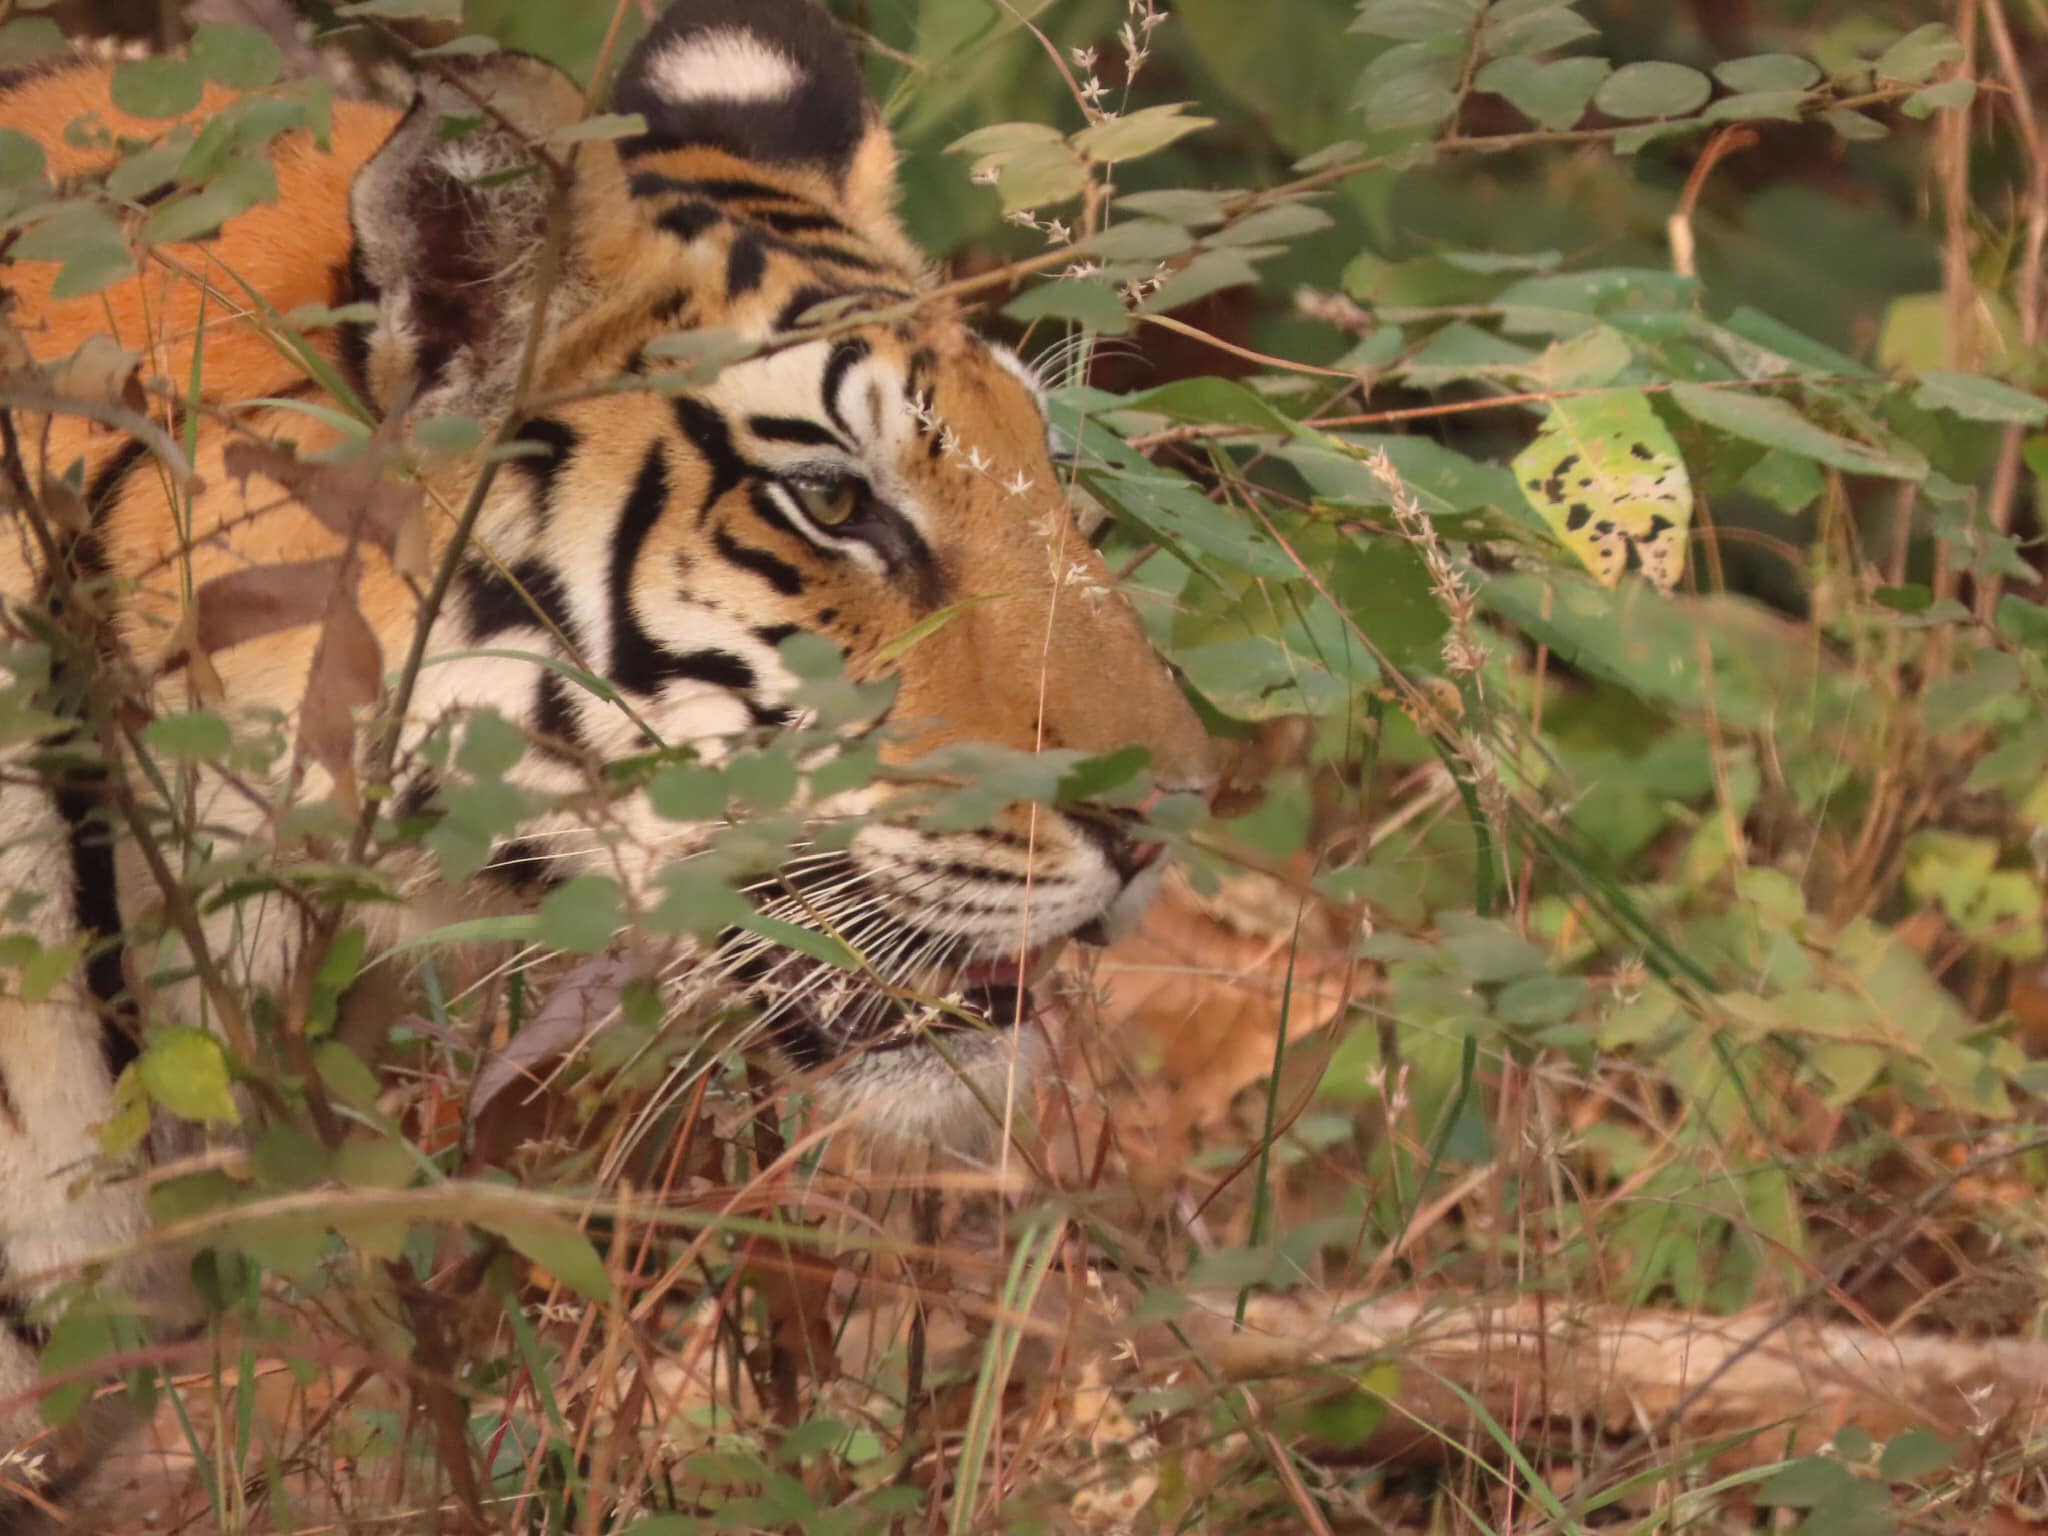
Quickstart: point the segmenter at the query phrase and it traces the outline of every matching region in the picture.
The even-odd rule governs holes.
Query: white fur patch
[[[691,35],[671,43],[650,61],[647,78],[662,98],[677,105],[701,101],[774,102],[791,98],[803,81],[803,72],[794,60],[753,33],[737,28],[719,28]]]
[[[1006,1105],[1030,1099],[1046,1056],[1036,1033],[1028,1027],[946,1031],[942,1049],[922,1039],[892,1049],[855,1053],[833,1067],[816,1085],[816,1105],[822,1123],[854,1125],[883,1145],[936,1149],[970,1157],[983,1155],[1000,1140]]]

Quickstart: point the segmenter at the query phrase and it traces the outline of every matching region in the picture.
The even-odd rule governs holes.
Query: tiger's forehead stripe
[[[863,298],[885,303],[914,298],[917,273],[865,238],[829,207],[814,175],[791,171],[783,180],[757,166],[742,175],[717,150],[689,149],[652,156],[629,173],[628,190],[649,212],[654,230],[689,247],[723,242],[722,285],[715,299],[730,308],[763,292],[768,283],[771,262],[785,264],[796,294],[782,292],[777,303],[748,315],[699,313],[697,319],[727,324],[752,318],[746,329],[759,334],[790,328],[804,311],[837,299]]]

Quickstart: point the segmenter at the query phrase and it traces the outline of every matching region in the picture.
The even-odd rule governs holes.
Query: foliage
[[[1265,1083],[1211,1116],[1187,1167],[1152,1168],[1108,1130],[1141,1110],[1105,1076],[1104,1153],[1075,1167],[1045,1127],[1014,1150],[1041,1178],[1017,1206],[961,1381],[926,1378],[923,1338],[892,1312],[860,1379],[827,1384],[845,1289],[932,1286],[938,1274],[878,1185],[861,1221],[844,1170],[749,1120],[745,1034],[594,969],[625,931],[655,941],[734,927],[861,963],[735,895],[800,841],[807,798],[874,775],[857,731],[880,701],[792,641],[814,724],[713,761],[668,744],[605,766],[596,792],[544,803],[506,778],[532,742],[488,712],[441,721],[416,750],[447,770],[429,807],[386,803],[405,694],[420,665],[363,648],[344,570],[265,575],[266,618],[243,590],[196,594],[195,655],[291,622],[333,625],[305,717],[291,724],[130,699],[138,773],[170,790],[149,830],[176,875],[131,942],[154,986],[202,963],[168,938],[186,913],[237,906],[258,944],[266,898],[320,914],[296,998],[245,995],[219,955],[201,1018],[153,1018],[105,1150],[132,1152],[155,1110],[238,1155],[160,1179],[151,1210],[194,1244],[212,1332],[153,1384],[216,1399],[261,1357],[313,1381],[292,1319],[338,1318],[382,1379],[426,1371],[430,1443],[360,1381],[317,1423],[334,1455],[520,1507],[530,1530],[690,1531],[1048,1530],[1099,1519],[1098,1484],[1142,1492],[1133,1530],[1323,1528],[1505,1529],[1531,1499],[1572,1530],[1615,1501],[1657,1528],[1760,1505],[1811,1533],[1905,1529],[1990,1508],[2040,1471],[2039,1431],[1986,1430],[1966,1462],[1924,1429],[1772,1444],[1721,1481],[1686,1463],[1631,1484],[1591,1451],[1531,1465],[1509,1435],[1459,1425],[1452,1468],[1413,1488],[1332,1451],[1373,1436],[1399,1393],[1399,1361],[1367,1362],[1297,1405],[1195,1375],[1118,1404],[1060,1387],[1143,1428],[1052,1444],[1004,1396],[1034,1344],[1018,1319],[1105,1260],[1157,1321],[1195,1290],[1520,1287],[1575,1303],[1802,1309],[1933,1324],[1995,1254],[2037,1264],[2048,821],[2048,589],[2042,573],[2044,161],[2022,67],[2048,48],[2039,4],[1967,0],[1956,14],[1760,3],[1740,54],[1672,7],[1550,0],[1271,0],[1255,28],[1231,0],[840,5],[905,153],[906,221],[1045,373],[1073,496],[1211,730],[1244,750],[1263,803],[1151,813],[1204,893],[1261,877],[1330,919],[1355,982],[1327,1031],[1272,1041]],[[265,153],[286,132],[325,133],[330,93],[252,28],[206,23],[183,56],[122,64],[117,100],[169,120],[214,82],[252,93],[204,122],[127,144],[105,178],[54,182],[28,139],[0,134],[0,208],[11,262],[57,264],[59,294],[89,294],[277,192]],[[458,883],[525,827],[641,798],[668,821],[726,823],[707,854],[671,865],[657,907],[589,874],[516,916],[467,919],[437,937],[497,948],[486,966],[423,945],[393,1061],[372,1065],[339,1026],[366,956],[362,912],[403,896],[388,855],[412,849]],[[353,453],[261,466],[404,561],[417,544],[421,469],[500,435],[500,422],[424,422],[403,445],[332,409]],[[423,56],[398,23],[454,7],[379,0],[334,8],[338,44],[409,61],[520,45],[588,75],[637,27],[638,8],[481,0]],[[449,1106],[534,1030],[581,985],[616,1014],[547,1111]],[[925,813],[969,819],[1006,799],[1138,798],[1134,762],[971,755]],[[269,839],[235,845],[182,818],[197,787],[304,754],[335,772],[331,798],[277,789]],[[149,446],[176,471],[184,381],[81,355],[39,385],[163,427]],[[48,737],[49,635],[10,635],[0,746]],[[84,1289],[49,1337],[53,1377],[132,1344],[135,1323]],[[222,1526],[252,1530],[261,1465],[242,1426],[196,1463]],[[79,958],[0,932],[0,975],[34,999]],[[1864,1264],[1890,1208],[1913,1211],[1910,1296]],[[0,62],[33,63],[61,39],[31,6],[0,27]],[[677,338],[676,385],[733,360],[725,338]],[[2038,1331],[2039,1290],[1996,1319],[2001,1334]],[[268,318],[344,408],[298,331],[303,315]],[[80,496],[76,482],[39,490],[52,519]],[[496,1136],[518,1181],[471,1155]]]

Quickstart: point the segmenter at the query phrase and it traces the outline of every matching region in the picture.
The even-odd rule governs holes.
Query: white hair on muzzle
[[[815,1085],[814,1098],[822,1125],[842,1121],[875,1143],[906,1148],[919,1146],[971,1157],[985,1153],[1001,1137],[1004,1107],[1014,1091],[1020,1100],[1031,1094],[1040,1075],[1044,1047],[1030,1027],[946,1030],[941,1047],[924,1040],[884,1049],[859,1052],[833,1065]]]

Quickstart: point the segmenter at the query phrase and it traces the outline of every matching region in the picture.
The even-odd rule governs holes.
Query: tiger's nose
[[[1166,850],[1165,844],[1140,838],[1141,825],[1131,812],[1102,809],[1075,815],[1072,819],[1080,834],[1100,852],[1122,882],[1128,883],[1161,858]]]

